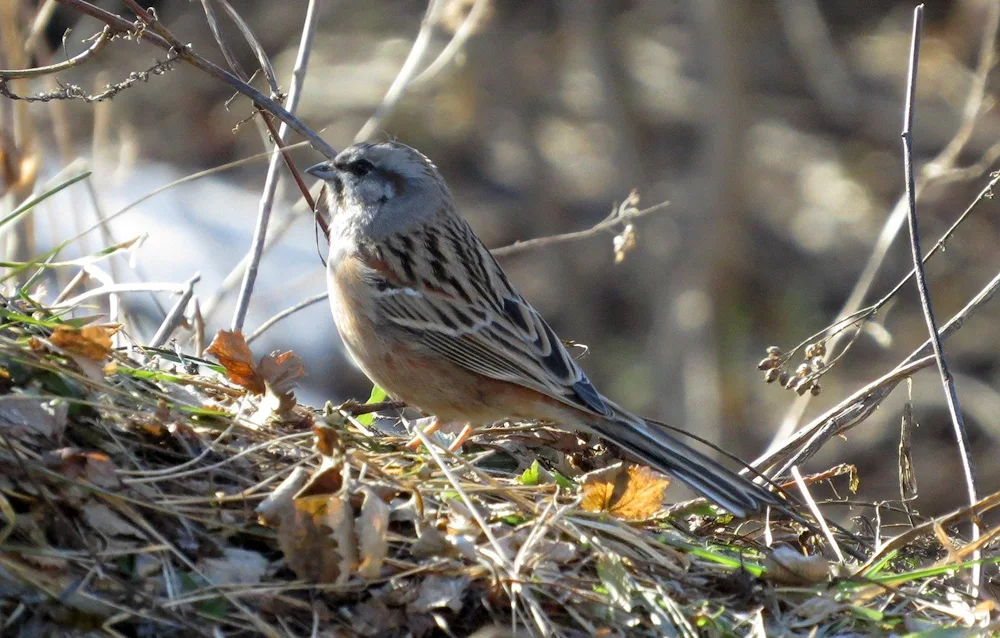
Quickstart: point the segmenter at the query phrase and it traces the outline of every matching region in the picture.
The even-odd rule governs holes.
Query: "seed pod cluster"
[[[826,364],[824,358],[826,348],[824,340],[806,346],[804,351],[805,361],[797,366],[792,372],[788,368],[788,364],[795,351],[785,354],[778,346],[771,346],[766,349],[766,357],[757,364],[758,369],[764,372],[764,379],[766,383],[773,383],[777,381],[782,387],[794,391],[801,396],[808,392],[817,397],[821,390],[818,379],[826,371]]]

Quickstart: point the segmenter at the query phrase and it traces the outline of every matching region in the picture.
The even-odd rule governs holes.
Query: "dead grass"
[[[460,457],[422,447],[419,451],[336,408],[322,413],[294,403],[289,392],[296,373],[294,354],[248,361],[242,378],[216,365],[138,346],[110,349],[111,326],[80,330],[24,296],[3,300],[0,349],[0,629],[2,635],[69,635],[99,629],[114,635],[415,635],[467,635],[494,627],[500,634],[589,635],[812,635],[904,633],[944,627],[985,629],[994,617],[992,601],[980,602],[965,595],[969,548],[950,536],[964,516],[916,527],[894,542],[869,530],[866,541],[883,549],[869,565],[838,564],[826,541],[790,522],[735,522],[703,503],[662,510],[662,486],[644,472],[574,474],[574,467],[607,463],[573,437],[534,427],[486,432]],[[985,563],[996,563],[1000,554],[987,543]],[[995,495],[979,509],[994,507]]]

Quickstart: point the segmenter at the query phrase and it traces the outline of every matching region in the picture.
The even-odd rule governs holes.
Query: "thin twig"
[[[954,380],[949,370],[944,354],[926,280],[919,238],[912,154],[912,133],[915,92],[924,7],[923,3],[914,9],[914,16],[902,136],[904,172],[908,212],[907,216],[916,283],[919,293],[921,305],[940,375],[959,450],[970,505],[974,505],[978,500],[974,474],[974,463],[971,455],[969,439],[960,407]],[[973,568],[971,596],[977,597],[981,578],[981,568],[977,563]],[[974,543],[980,536],[979,523],[973,518],[970,537]],[[978,560],[981,554],[977,550],[972,559]]]
[[[185,46],[179,53],[179,58],[206,73],[217,78],[275,116],[309,141],[318,152],[331,159],[336,156],[336,150],[275,101],[210,61],[194,53],[190,48]],[[111,27],[115,33],[134,37],[135,25],[119,16],[98,7],[85,0],[56,0],[61,4],[81,13],[88,15]],[[168,52],[173,46],[168,40],[155,32],[143,31],[141,39]],[[141,11],[140,17],[149,25],[155,24],[155,20],[136,3],[127,0]]]
[[[238,28],[253,50],[273,96],[281,96],[280,88],[274,68],[262,45],[259,40],[239,13],[225,0],[217,0]]]
[[[184,292],[185,288],[184,284],[172,283],[137,283],[135,284],[112,284],[88,291],[63,302],[60,307],[72,307],[78,305],[84,301],[106,295],[115,295],[127,292],[166,292],[180,294]],[[88,266],[88,272],[92,273],[93,266]]]
[[[245,320],[263,252],[271,212],[279,176],[280,147],[284,145],[288,132],[288,125],[282,122],[275,141],[276,147],[271,158],[262,195],[250,253],[250,259],[245,273],[232,323],[232,330],[242,330]],[[298,51],[286,104],[289,112],[294,113],[300,96],[312,46],[312,42],[317,20],[316,0],[309,0]]]
[[[786,439],[777,450],[769,450],[749,465],[763,472],[786,459],[796,450],[800,450],[787,465],[795,464],[800,465],[811,456],[829,439],[857,425],[877,407],[899,382],[933,363],[932,347],[929,338],[891,371],[876,381],[868,384]],[[986,303],[1000,291],[1000,272],[940,330],[941,339],[946,339],[956,332]],[[773,475],[780,476],[784,470]]]
[[[101,92],[90,94],[82,87],[72,84],[59,85],[59,88],[34,95],[19,95],[12,92],[8,86],[6,79],[0,77],[0,95],[13,100],[22,100],[28,102],[49,102],[55,100],[67,100],[78,99],[88,103],[99,102],[113,98],[123,91],[141,82],[148,82],[151,77],[162,75],[174,69],[173,64],[178,56],[176,50],[170,49],[164,61],[158,60],[146,70],[131,72],[127,78],[115,84],[108,83]]]
[[[588,238],[613,229],[632,220],[657,211],[668,206],[670,202],[662,202],[643,210],[623,211],[619,207],[606,218],[592,227],[584,230],[514,242],[513,244],[490,250],[495,257],[505,257],[518,252],[550,246],[556,244]]]
[[[197,273],[186,282],[184,291],[181,297],[168,313],[150,342],[147,347],[156,348],[162,346],[173,333],[183,320],[185,311],[194,293],[194,286],[201,278],[200,273]]]
[[[791,473],[800,491],[805,502],[812,513],[814,518],[818,523],[828,543],[836,555],[841,564],[845,564],[845,558],[821,511],[812,496],[797,466],[791,466]]]
[[[502,257],[526,250],[539,248],[559,243],[589,238],[627,223],[633,219],[652,213],[667,206],[667,201],[642,210],[624,210],[618,206],[611,215],[591,228],[585,230],[515,242],[510,245],[490,250],[494,256]],[[329,293],[318,293],[280,312],[267,320],[246,339],[248,343],[258,338],[266,331],[282,320],[295,313],[327,299]],[[214,297],[206,305],[214,309],[218,299]]]
[[[355,137],[355,142],[365,141],[380,127],[383,120],[390,114],[404,94],[411,80],[416,74],[418,66],[425,56],[431,40],[431,34],[441,8],[444,4],[442,0],[430,0],[422,21],[420,29],[412,47],[403,65],[373,114],[361,128]]]
[[[490,0],[477,0],[458,29],[454,33],[452,38],[434,61],[430,64],[416,77],[410,82],[409,87],[414,88],[434,79],[449,63],[453,61],[465,43],[475,32],[490,6]]]
[[[112,28],[106,25],[92,45],[81,53],[63,62],[46,66],[20,70],[0,70],[0,79],[5,80],[27,78],[35,78],[63,71],[83,63],[102,49],[111,40]]]
[[[932,160],[925,165],[915,189],[917,199],[927,184],[940,179],[951,179],[954,169],[954,163],[969,140],[978,121],[985,97],[985,86],[994,64],[996,43],[1000,26],[1000,0],[992,0],[988,19],[985,23],[978,62],[971,89],[965,104],[961,126],[951,142]],[[905,197],[900,197],[893,206],[875,242],[871,254],[851,292],[837,316],[838,321],[857,312],[871,288],[892,244],[902,227],[906,214]],[[777,449],[790,434],[794,431],[812,398],[811,394],[807,393],[796,400],[785,415],[779,428],[772,439],[768,452]],[[832,355],[845,335],[841,333],[834,333],[827,342],[828,356]],[[987,163],[982,170],[990,168]]]
[[[289,316],[297,312],[327,299],[329,294],[325,292],[307,298],[296,304],[280,312],[269,319],[262,324],[252,333],[246,339],[247,344],[251,343],[259,337],[266,331],[279,322]]]

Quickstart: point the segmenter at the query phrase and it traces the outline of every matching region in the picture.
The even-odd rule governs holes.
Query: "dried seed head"
[[[812,368],[806,363],[804,363],[799,365],[796,369],[796,375],[800,377],[806,377],[812,372]]]
[[[815,370],[821,370],[825,368],[826,364],[823,358],[819,356],[815,356],[809,362],[811,367]]]
[[[819,395],[821,391],[821,387],[818,383],[814,383],[810,389],[812,396],[817,396]]]
[[[826,346],[825,342],[821,341],[814,344],[813,350],[815,356],[821,357],[825,356],[826,352]]]
[[[756,365],[759,370],[770,370],[776,368],[780,365],[780,359],[772,357],[768,357],[763,359]]]
[[[772,383],[779,378],[781,372],[780,369],[775,367],[776,368],[771,368],[766,371],[764,377],[766,383]]]
[[[815,355],[815,344],[809,344],[805,349],[804,354],[805,359],[812,359]]]
[[[800,384],[802,384],[804,378],[797,376],[791,377],[785,385],[786,388],[790,390],[796,390]]]
[[[808,391],[813,387],[813,382],[807,379],[803,379],[795,388],[795,392],[800,396],[804,395]]]
[[[766,353],[769,357],[773,357],[778,358],[783,354],[780,348],[772,345],[766,349]]]
[[[779,384],[784,387],[788,387],[789,382],[791,378],[787,370],[781,370],[779,377]]]

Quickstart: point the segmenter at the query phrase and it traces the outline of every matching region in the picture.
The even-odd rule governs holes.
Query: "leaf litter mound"
[[[64,318],[24,296],[2,300],[0,330],[0,636],[83,635],[89,632],[141,636],[730,635],[758,632],[782,635],[902,634],[942,627],[985,629],[991,621],[994,606],[967,595],[968,547],[949,536],[968,513],[916,525],[889,541],[874,542],[875,526],[865,527],[872,557],[866,564],[837,561],[828,539],[790,521],[737,521],[701,501],[665,508],[666,478],[648,469],[616,462],[610,452],[555,429],[525,424],[487,430],[456,456],[435,444],[415,449],[371,417],[385,395],[373,390],[372,406],[349,404],[317,410],[296,403],[292,388],[306,372],[294,352],[255,357],[239,333],[221,332],[206,353],[220,363],[132,344],[117,326]],[[981,502],[980,513],[1000,502],[995,494]]]

